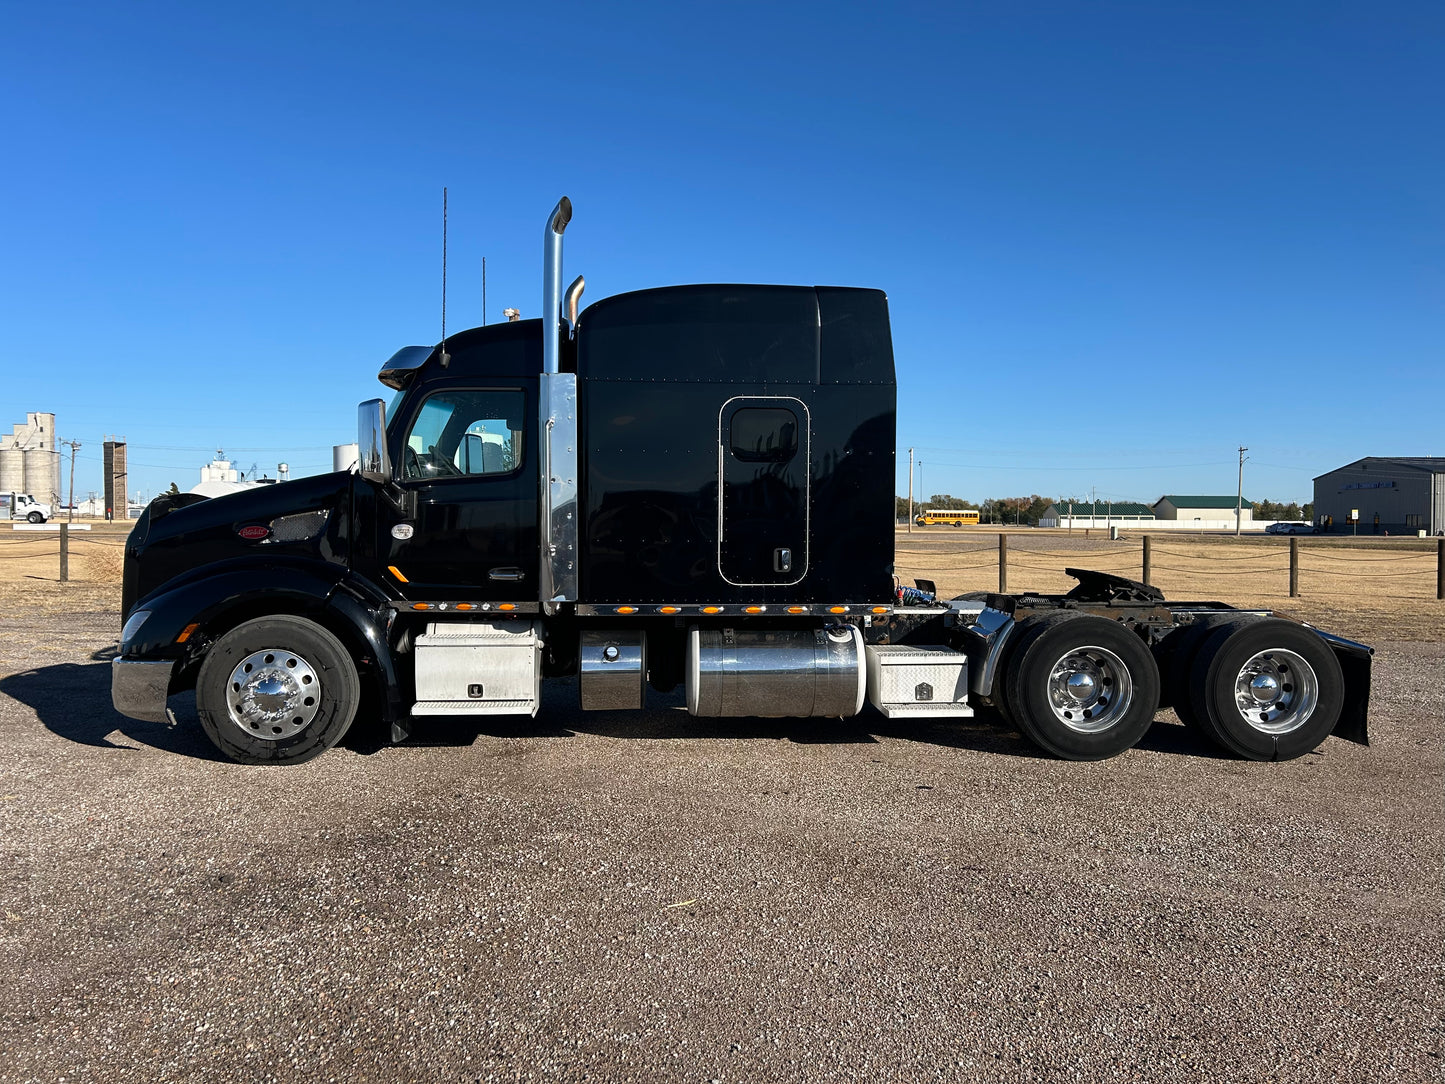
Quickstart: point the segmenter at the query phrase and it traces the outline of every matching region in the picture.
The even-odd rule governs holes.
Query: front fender
[[[395,724],[407,718],[400,681],[387,637],[393,613],[384,595],[369,583],[349,575],[325,575],[333,567],[281,566],[270,564],[263,568],[234,568],[159,591],[137,603],[133,612],[147,611],[149,616],[120,647],[120,655],[129,659],[176,660],[175,688],[187,687],[213,639],[244,620],[268,614],[290,613],[314,619],[341,638],[358,662],[364,679],[374,675],[384,722]]]

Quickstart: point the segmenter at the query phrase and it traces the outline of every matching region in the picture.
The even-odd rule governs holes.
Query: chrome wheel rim
[[[282,648],[266,648],[250,654],[240,661],[231,673],[227,687],[227,707],[231,721],[250,737],[273,741],[285,740],[301,733],[314,721],[320,706],[321,686],[317,672],[303,656]]]
[[[1303,727],[1319,703],[1319,681],[1312,667],[1300,654],[1284,649],[1271,649],[1255,654],[1242,665],[1234,680],[1234,699],[1239,714],[1250,727],[1262,733],[1273,735],[1285,734]]]
[[[1072,649],[1053,664],[1047,682],[1047,699],[1055,718],[1066,727],[1079,733],[1098,733],[1116,725],[1130,709],[1133,696],[1133,683],[1128,667],[1118,655],[1108,649],[1097,646],[1085,646]]]

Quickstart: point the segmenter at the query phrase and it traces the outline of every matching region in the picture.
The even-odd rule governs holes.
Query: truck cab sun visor
[[[426,346],[408,346],[399,349],[381,368],[377,377],[383,384],[397,390],[404,389],[415,376],[417,372],[433,352],[434,348]]]

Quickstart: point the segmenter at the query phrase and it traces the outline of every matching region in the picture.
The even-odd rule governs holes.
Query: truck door
[[[718,570],[725,581],[738,586],[769,586],[797,584],[807,573],[810,499],[810,420],[807,406],[797,398],[759,396],[730,398],[720,410],[718,441],[719,526]]]
[[[414,494],[415,516],[408,521],[400,511],[384,517],[379,545],[384,564],[402,574],[406,597],[418,600],[526,601],[537,598],[538,534],[536,443],[537,381],[527,378],[501,386],[440,388],[426,397],[406,420],[397,471],[401,486]]]

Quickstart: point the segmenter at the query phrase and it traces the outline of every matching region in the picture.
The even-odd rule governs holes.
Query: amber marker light
[[[497,606],[498,611],[512,611],[516,609],[516,605],[511,603],[502,603]]]
[[[751,614],[758,614],[764,612],[765,607],[754,605],[745,608],[745,612]]]
[[[185,627],[175,639],[175,643],[185,643],[189,638],[199,627],[199,623],[191,623]]]
[[[399,569],[395,566],[388,566],[388,570],[399,582],[408,583],[409,581]]]
[[[847,613],[847,607],[843,606],[834,606],[829,608],[830,613],[838,614]]]
[[[680,608],[676,606],[664,606],[660,608],[659,612],[663,614],[675,614],[680,612]]]
[[[432,607],[429,603],[421,602],[412,604],[412,609],[414,610],[423,611],[428,610]]]
[[[625,615],[635,613],[637,608],[630,606],[620,606],[615,609],[616,613]]]
[[[884,614],[888,612],[888,608],[883,606],[876,606],[872,608],[871,612],[875,614]]]
[[[474,608],[472,603],[458,603],[455,607],[457,610],[468,611]]]
[[[807,612],[807,608],[803,606],[791,606],[787,608],[787,612],[791,614],[802,614]]]
[[[722,607],[718,606],[702,606],[702,612],[708,614],[714,614],[722,612]]]

